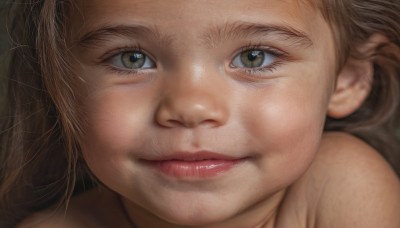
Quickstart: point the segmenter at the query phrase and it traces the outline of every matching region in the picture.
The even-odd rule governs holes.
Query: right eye
[[[146,69],[152,68],[156,67],[154,61],[150,59],[147,55],[139,51],[129,51],[125,52],[122,52],[114,56],[110,59],[111,64],[116,67],[122,69],[131,70]]]
[[[260,68],[267,67],[273,63],[277,57],[273,53],[265,51],[266,50],[256,49],[249,49],[251,50],[247,50],[240,53],[236,56],[235,57],[232,62],[232,66],[239,68]]]

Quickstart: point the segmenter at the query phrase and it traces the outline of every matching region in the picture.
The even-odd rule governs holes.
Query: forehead
[[[245,0],[247,1],[239,0],[170,0],[166,1],[154,0],[116,0],[112,1],[106,0],[73,0],[74,3],[81,9],[92,12],[108,12],[121,13],[134,11],[140,14],[140,12],[145,13],[156,12],[163,13],[160,16],[170,13],[182,15],[187,11],[202,13],[201,12],[215,13],[214,10],[221,14],[234,10],[238,10],[244,13],[251,11],[266,11],[280,9],[280,13],[284,13],[286,12],[294,16],[298,16],[303,13],[310,13],[309,9],[314,9],[316,4],[315,0]],[[210,15],[202,15],[206,17]],[[169,8],[169,11],[164,11]]]
[[[312,6],[308,0],[217,0],[170,0],[166,1],[152,0],[75,0],[77,7],[73,10],[72,21],[73,29],[76,36],[104,24],[133,24],[155,25],[162,30],[173,30],[176,35],[182,34],[187,36],[207,27],[211,27],[231,22],[241,21],[251,23],[263,23],[283,25],[289,25],[292,27],[305,32],[311,37],[318,38],[319,34],[314,33],[317,31],[322,31],[320,27],[325,25],[324,21],[321,16],[318,10]]]

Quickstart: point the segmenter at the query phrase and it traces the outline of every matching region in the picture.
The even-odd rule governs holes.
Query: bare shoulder
[[[110,217],[102,215],[101,208],[112,208],[113,204],[113,199],[106,194],[99,194],[97,190],[92,190],[72,198],[66,210],[63,208],[59,208],[53,207],[33,214],[19,224],[16,228],[55,228],[53,227],[65,228],[104,227],[107,223],[106,219]]]
[[[315,215],[316,227],[348,227],[355,228],[360,227],[365,228],[379,227],[396,228],[400,227],[400,183],[399,179],[389,165],[380,155],[377,151],[364,142],[351,135],[343,133],[326,133],[323,138],[319,152],[315,161],[306,175],[313,180],[313,187],[318,190],[318,199],[315,205]]]
[[[74,221],[63,216],[60,212],[50,210],[46,210],[44,211],[38,212],[31,215],[15,227],[20,228],[46,228],[57,227],[68,228],[72,227],[77,226],[76,222],[72,222]]]

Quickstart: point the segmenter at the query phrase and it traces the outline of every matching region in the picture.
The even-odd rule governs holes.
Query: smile
[[[143,160],[145,164],[158,171],[168,176],[180,179],[189,178],[209,178],[218,176],[230,170],[244,161],[248,157],[239,158],[227,156],[211,152],[198,152],[196,153],[177,153],[173,155],[165,157],[152,160]]]

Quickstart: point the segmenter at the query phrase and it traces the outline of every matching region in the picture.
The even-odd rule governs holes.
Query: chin
[[[197,226],[203,226],[207,225],[216,224],[225,220],[229,218],[231,216],[220,214],[220,212],[215,212],[211,211],[202,213],[198,213],[193,211],[193,212],[189,213],[179,214],[173,214],[169,213],[164,216],[161,217],[161,219],[169,223],[176,224],[176,225]]]
[[[190,200],[187,200],[188,205],[182,205],[182,203],[175,204],[171,204],[166,208],[158,208],[158,210],[151,211],[158,217],[166,222],[178,225],[199,226],[203,226],[212,224],[216,224],[228,219],[235,214],[234,205],[224,205],[222,208],[220,203],[217,205],[200,203],[190,202]]]

